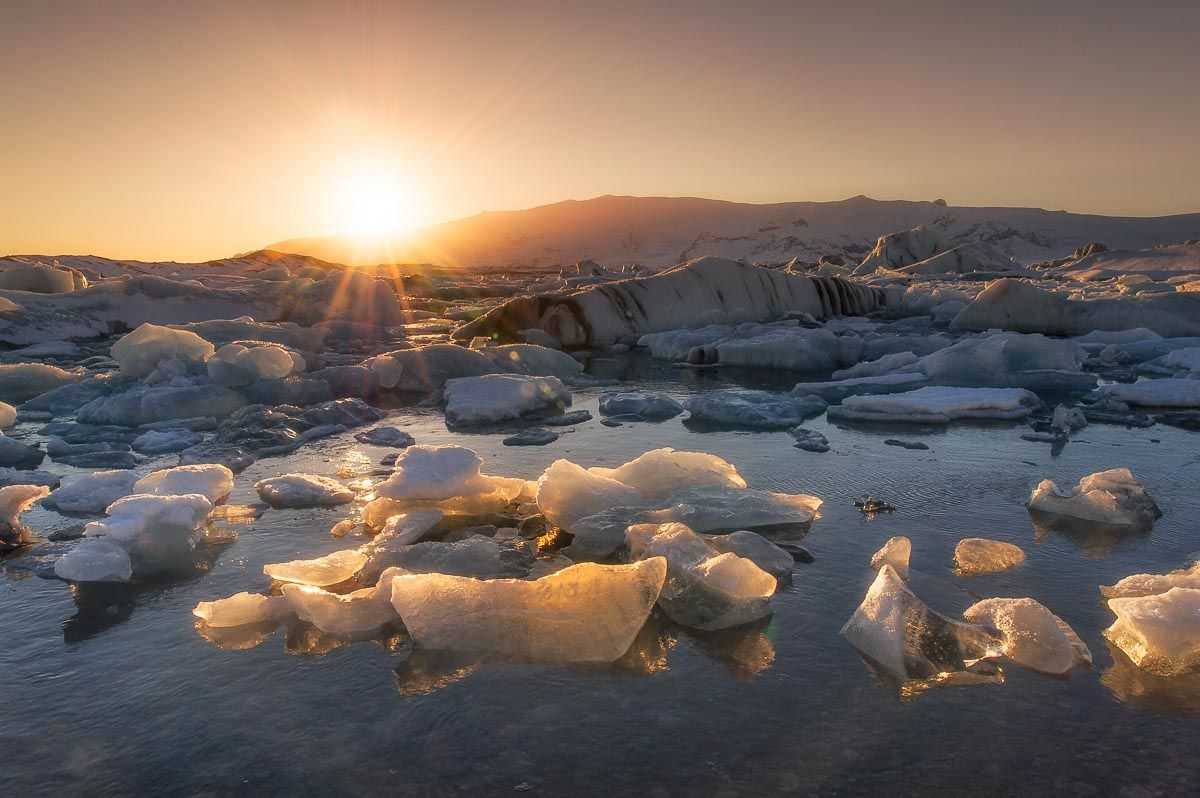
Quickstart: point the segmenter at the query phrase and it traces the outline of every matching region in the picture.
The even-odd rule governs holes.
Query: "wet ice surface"
[[[462,444],[480,452],[484,473],[535,479],[556,458],[612,468],[658,446],[718,454],[737,467],[752,488],[820,496],[822,517],[801,541],[814,556],[771,601],[773,616],[756,625],[714,633],[687,632],[654,613],[627,656],[610,667],[485,663],[413,653],[404,635],[341,646],[304,624],[205,639],[193,626],[196,603],[268,588],[262,565],[318,557],[365,541],[330,537],[329,528],[350,514],[349,507],[272,510],[247,523],[230,523],[240,539],[211,553],[211,569],[189,579],[142,586],[86,585],[73,589],[20,568],[60,543],[5,561],[0,588],[0,740],[21,754],[6,763],[5,791],[12,794],[161,792],[359,794],[367,783],[386,793],[436,795],[506,794],[525,783],[534,794],[743,795],[789,792],[828,795],[925,794],[1185,794],[1193,788],[1200,677],[1157,678],[1132,666],[1101,634],[1114,621],[1097,589],[1134,573],[1163,573],[1190,565],[1200,547],[1200,436],[1163,425],[1141,430],[1094,424],[1076,434],[1060,455],[1020,440],[1024,425],[956,425],[935,430],[839,428],[818,417],[804,425],[829,437],[830,453],[804,453],[787,432],[693,431],[676,419],[610,428],[599,424],[598,390],[575,390],[574,406],[595,416],[545,447],[504,447],[504,432],[452,433],[432,410],[398,409],[383,422],[411,433],[420,444]],[[1005,683],[936,688],[911,696],[872,672],[838,633],[874,579],[870,557],[894,534],[912,538],[909,585],[932,608],[954,618],[981,598],[1031,596],[1072,626],[1095,656],[1095,666],[1058,679],[1005,665]],[[1070,486],[1089,473],[1120,466],[1131,467],[1165,512],[1149,533],[1036,527],[1023,504],[1044,477]],[[255,503],[254,482],[284,473],[312,473],[352,482],[394,449],[358,444],[352,431],[308,444],[290,456],[260,460],[238,476],[230,504]],[[954,547],[965,536],[1012,542],[1026,551],[1027,562],[1004,572],[963,578],[954,575]],[[629,369],[636,386],[684,399],[698,390],[731,386],[720,373],[647,366],[640,359]],[[83,521],[34,507],[21,520],[43,535],[77,526]],[[896,512],[864,517],[852,504],[866,492],[896,505]],[[907,451],[883,443],[899,434],[929,443],[930,451]],[[594,363],[598,373],[620,374],[621,363]]]

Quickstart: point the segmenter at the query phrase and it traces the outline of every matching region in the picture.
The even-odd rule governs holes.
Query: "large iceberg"
[[[1071,492],[1062,491],[1052,480],[1043,480],[1033,491],[1026,505],[1030,510],[1057,516],[1064,516],[1116,526],[1149,527],[1163,513],[1128,468],[1116,468],[1083,477]]]
[[[645,622],[663,586],[668,566],[663,558],[652,558],[629,565],[578,564],[533,581],[504,579],[487,581],[441,574],[399,575],[391,579],[391,602],[414,640],[423,649],[455,651],[545,662],[611,662],[624,654]]]
[[[970,419],[993,420],[1017,420],[1028,416],[1041,404],[1036,395],[1027,390],[1016,388],[980,388],[929,386],[912,391],[889,395],[847,397],[842,404],[828,408],[829,419],[837,421],[876,421],[880,422],[945,424],[958,420]]]

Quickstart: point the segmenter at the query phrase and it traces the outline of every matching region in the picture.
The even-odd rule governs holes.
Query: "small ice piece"
[[[299,508],[335,506],[351,502],[354,497],[354,492],[332,478],[308,474],[287,474],[259,481],[255,484],[255,488],[261,498],[274,508]]]
[[[1072,492],[1063,492],[1052,480],[1044,480],[1035,488],[1026,506],[1031,510],[1053,515],[1065,516],[1117,526],[1150,527],[1162,514],[1154,500],[1146,493],[1142,484],[1136,480],[1128,468],[1116,468],[1083,477]]]
[[[1103,632],[1105,637],[1124,652],[1134,664],[1146,671],[1163,676],[1172,676],[1191,670],[1200,665],[1200,588],[1173,587],[1164,593],[1138,597],[1115,598],[1108,600],[1108,606],[1117,616],[1116,622]]]
[[[1149,596],[1164,593],[1175,587],[1200,589],[1200,559],[1187,568],[1172,571],[1165,574],[1137,574],[1125,577],[1112,586],[1100,586],[1100,592],[1106,598],[1124,598]]]
[[[125,548],[104,538],[85,538],[73,547],[54,564],[54,574],[64,580],[74,582],[128,582],[132,576],[132,566],[130,557]]]
[[[544,428],[536,427],[523,430],[502,440],[503,445],[510,446],[539,446],[546,445],[555,441],[559,438],[559,434]]]
[[[661,421],[670,419],[682,413],[684,409],[680,403],[664,393],[639,391],[604,392],[599,399],[599,411],[602,416],[637,416],[647,421]]]
[[[829,419],[837,421],[875,421],[880,422],[946,424],[956,420],[975,419],[1015,420],[1029,416],[1041,403],[1031,391],[1018,388],[982,388],[929,386],[912,391],[889,395],[848,397],[842,403],[829,409]]]
[[[356,549],[337,550],[325,556],[309,560],[298,560],[282,563],[268,564],[263,567],[264,574],[276,581],[281,582],[307,585],[324,588],[344,582],[357,574],[367,559],[367,555]]]
[[[193,614],[211,628],[227,628],[281,620],[292,613],[292,608],[285,596],[272,596],[246,592],[241,592],[223,599],[199,602],[193,610]]]
[[[1030,598],[992,598],[975,603],[964,612],[964,619],[971,623],[993,628],[999,631],[1004,655],[1018,664],[1043,673],[1062,674],[1081,664],[1092,664],[1091,652],[1070,626],[1040,603]]]
[[[10,404],[0,401],[0,429],[6,429],[15,425],[17,418],[17,410]]]
[[[908,571],[912,545],[910,538],[903,536],[893,536],[886,541],[884,545],[872,556],[871,563],[872,569],[879,570],[885,565],[890,565],[902,576],[907,575]]]
[[[233,472],[223,465],[211,464],[179,466],[155,471],[138,480],[133,487],[134,493],[164,496],[173,495],[200,494],[206,497],[214,505],[226,499],[232,490],[234,482]]]
[[[646,501],[638,490],[615,479],[597,474],[565,459],[560,459],[551,464],[538,480],[537,504],[540,510],[554,525],[568,529],[579,519],[616,507],[643,507]]]
[[[1076,431],[1087,426],[1088,422],[1082,410],[1077,407],[1069,407],[1061,404],[1056,406],[1053,412],[1051,425],[1053,429],[1068,433]]]
[[[387,575],[374,587],[360,589],[344,595],[327,592],[318,587],[296,584],[286,584],[282,586],[283,597],[298,617],[325,633],[340,636],[356,636],[373,634],[381,627],[399,619],[391,603],[391,575]]]
[[[167,495],[134,494],[117,500],[107,508],[107,518],[87,523],[83,533],[90,537],[103,537],[125,549],[129,554],[135,574],[143,576],[160,573],[189,571],[194,567],[193,552],[213,505],[201,494]]]
[[[415,642],[423,649],[454,651],[543,662],[612,662],[627,652],[660,595],[667,569],[666,560],[657,556],[631,565],[577,564],[533,581],[507,579],[486,581],[440,574],[402,575],[392,578],[391,602]]]
[[[671,619],[682,625],[703,630],[716,630],[741,625],[769,615],[771,611],[769,601],[777,586],[776,579],[749,560],[730,553],[715,555],[709,545],[683,523],[633,525],[626,530],[626,540],[631,556],[636,560],[665,556],[668,566],[668,575],[658,602]]]
[[[750,531],[740,530],[727,534],[709,536],[705,538],[710,547],[720,553],[731,553],[750,561],[764,571],[778,578],[790,575],[796,562],[791,554],[777,546],[762,536]]]
[[[690,413],[690,421],[725,427],[745,429],[784,429],[796,426],[808,419],[818,415],[826,409],[827,403],[819,397],[808,395],[804,396],[738,389],[726,389],[699,394],[688,399],[684,406]]]
[[[449,379],[444,388],[446,421],[448,425],[468,426],[502,422],[538,413],[560,412],[572,403],[571,393],[558,377],[540,377],[511,374],[488,374],[483,376]]]
[[[922,679],[968,670],[976,660],[995,653],[1000,644],[985,628],[954,621],[932,610],[909,590],[893,566],[884,563],[854,614],[841,629],[841,634],[856,648],[897,680]]]
[[[790,430],[790,433],[796,441],[796,447],[809,452],[820,453],[828,452],[830,448],[828,440],[822,433],[802,427],[796,427]]]
[[[58,488],[47,498],[46,503],[54,507],[61,512],[87,514],[102,513],[107,507],[118,499],[133,493],[138,477],[134,472],[127,470],[106,470],[83,475]]]
[[[412,435],[395,427],[383,426],[356,433],[355,440],[364,444],[397,448],[405,448],[414,444],[415,440]]]
[[[41,485],[11,485],[0,489],[0,551],[25,544],[31,541],[31,532],[19,520],[20,514],[29,508],[33,503],[49,494],[49,488]]]
[[[665,499],[681,489],[726,488],[746,488],[747,484],[733,465],[716,455],[698,452],[684,452],[666,447],[649,451],[617,468],[595,467],[588,469],[591,474],[620,482],[635,488],[647,500]]]
[[[981,538],[964,538],[957,543],[954,554],[954,562],[956,570],[960,575],[974,575],[1002,571],[1020,564],[1025,561],[1025,554],[1020,547],[1006,542]]]
[[[124,336],[111,347],[111,356],[120,364],[122,373],[134,377],[144,377],[150,375],[162,360],[175,359],[199,365],[213,355],[215,346],[192,332],[157,325],[146,322]]]
[[[198,433],[184,429],[174,430],[150,430],[140,435],[132,441],[131,445],[134,451],[149,455],[154,455],[181,451],[202,442],[203,436]]]
[[[498,487],[491,478],[479,473],[482,460],[473,450],[458,446],[435,446],[413,445],[404,450],[396,460],[394,473],[374,488],[376,495],[384,498],[418,500],[438,500],[493,492]]]

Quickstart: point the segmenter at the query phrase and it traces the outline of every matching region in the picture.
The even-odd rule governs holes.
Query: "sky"
[[[336,233],[386,208],[403,228],[479,213],[610,194],[708,197],[751,202],[836,200],[859,194],[885,199],[947,199],[951,205],[1018,205],[1122,215],[1154,215],[1200,211],[1200,2],[1170,2],[854,2],[505,2],[168,2],[0,0],[0,254],[89,254],[149,260],[199,260],[230,255],[289,238]],[[381,194],[368,188],[379,174],[387,177]]]

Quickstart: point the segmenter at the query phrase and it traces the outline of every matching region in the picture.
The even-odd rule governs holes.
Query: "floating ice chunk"
[[[604,392],[599,399],[599,411],[603,416],[624,415],[638,416],[647,421],[660,421],[670,419],[682,413],[684,409],[681,404],[666,394],[641,391]]]
[[[994,653],[999,647],[999,642],[985,628],[954,621],[933,611],[910,591],[894,567],[884,563],[859,607],[840,632],[853,646],[898,680],[931,678],[941,674],[968,670],[976,660]]]
[[[30,541],[30,532],[19,520],[20,514],[29,508],[33,503],[49,494],[49,488],[41,485],[11,485],[0,489],[0,552],[7,547],[14,547]]]
[[[129,554],[134,573],[141,576],[165,572],[190,571],[194,566],[192,553],[212,506],[208,498],[200,494],[166,495],[136,494],[119,499],[108,507],[106,519],[87,523],[83,533],[90,537],[103,537],[125,549]]]
[[[1175,570],[1165,574],[1137,574],[1125,577],[1112,586],[1101,586],[1100,591],[1105,598],[1122,598],[1147,596],[1161,594],[1175,587],[1200,589],[1200,559],[1187,568]]]
[[[268,564],[263,567],[264,574],[279,582],[307,585],[318,587],[327,587],[344,582],[358,573],[367,559],[367,555],[356,549],[337,550],[322,557],[309,560],[297,560],[284,563]]]
[[[446,420],[448,424],[463,426],[486,424],[516,419],[533,414],[559,412],[571,404],[571,393],[557,377],[538,377],[508,374],[491,374],[477,377],[468,377],[448,380],[444,388]]]
[[[830,448],[828,440],[825,435],[814,430],[810,430],[802,427],[795,427],[788,432],[796,439],[796,447],[809,452],[820,453],[828,452]]]
[[[200,494],[206,497],[214,505],[226,499],[232,490],[234,481],[233,472],[223,465],[212,464],[180,466],[158,470],[147,475],[136,482],[133,487],[134,493],[164,496],[171,495]]]
[[[6,429],[13,426],[17,420],[17,411],[13,406],[4,402],[0,401],[0,429]]]
[[[1014,333],[998,333],[985,336],[968,338],[921,358],[919,366],[935,385],[987,387],[1018,387],[1036,389],[1048,379],[1054,379],[1066,385],[1083,389],[1094,388],[1096,377],[1080,372],[1084,355],[1083,349],[1071,341]]]
[[[620,482],[633,487],[647,500],[665,499],[677,491],[687,488],[744,488],[748,485],[733,465],[713,454],[694,452],[683,452],[666,447],[647,452],[617,468],[594,467],[588,470],[591,474]]]
[[[919,359],[917,355],[909,351],[884,355],[877,359],[857,364],[849,368],[836,371],[832,374],[832,380],[836,381],[868,377],[875,377],[889,374],[916,363]]]
[[[144,454],[153,455],[182,451],[202,442],[203,436],[198,433],[184,429],[175,430],[150,430],[140,435],[132,441],[131,445],[134,451]]]
[[[73,513],[100,513],[118,499],[134,492],[134,486],[138,479],[134,472],[127,470],[106,470],[83,475],[58,488],[48,497],[46,502],[62,512]]]
[[[526,556],[511,547],[503,546],[491,538],[481,535],[473,535],[465,539],[452,542],[428,541],[405,547],[395,547],[387,562],[387,566],[398,566],[411,573],[435,573],[484,578],[513,577],[523,576],[527,573],[529,566]]]
[[[851,396],[892,394],[907,392],[926,386],[930,380],[922,373],[914,372],[899,372],[870,377],[862,377],[845,379],[828,382],[817,382],[797,383],[792,390],[793,394],[799,396],[816,396],[830,403],[839,402]]]
[[[785,525],[805,528],[818,518],[822,500],[816,497],[802,494],[786,494],[753,489],[709,488],[685,489],[674,493],[665,507],[644,513],[641,520],[654,523],[681,522],[697,532],[715,532]]]
[[[306,363],[302,356],[276,343],[251,342],[226,344],[207,360],[206,367],[210,379],[215,383],[230,387],[246,386],[261,380],[278,380],[305,371]]]
[[[241,592],[229,597],[209,602],[199,602],[193,610],[193,614],[209,626],[215,628],[227,628],[281,620],[292,613],[292,608],[285,596],[271,596],[245,592]]]
[[[685,525],[678,523],[633,525],[626,530],[626,541],[633,559],[665,557],[668,565],[667,579],[658,602],[668,616],[681,625],[704,630],[717,630],[744,624],[771,614],[769,600],[777,588],[776,579],[749,560],[730,553],[714,555],[708,544]]]
[[[569,529],[575,521],[614,507],[643,507],[646,501],[638,490],[617,480],[594,473],[572,462],[560,459],[547,468],[538,481],[537,501],[539,509],[554,525]]]
[[[690,414],[690,421],[728,427],[750,429],[782,429],[797,426],[807,419],[818,415],[825,410],[827,403],[817,396],[802,396],[736,389],[727,389],[700,394],[689,398],[685,405]]]
[[[1027,390],[1014,388],[974,388],[930,386],[904,393],[881,396],[851,396],[829,410],[829,419],[841,421],[865,421],[944,424],[963,419],[988,419],[1013,420],[1028,417],[1040,403],[1036,395]]]
[[[402,575],[392,578],[391,602],[418,646],[432,650],[451,650],[545,662],[611,662],[625,653],[644,624],[661,591],[667,569],[665,560],[655,557],[630,565],[578,564],[533,581],[503,579],[486,581],[440,574]]]
[[[342,595],[328,592],[318,587],[296,584],[286,584],[282,586],[283,597],[301,620],[308,622],[325,633],[342,636],[354,636],[374,633],[381,627],[398,619],[396,612],[391,603],[391,576],[387,576],[377,586],[358,590]]]
[[[102,538],[85,538],[72,548],[54,564],[55,575],[64,580],[75,582],[128,582],[132,576],[132,563],[128,552],[121,546]]]
[[[872,569],[879,570],[885,565],[889,565],[895,569],[899,575],[904,576],[908,571],[912,545],[910,538],[903,536],[893,536],[886,541],[884,545],[872,556],[871,563]]]
[[[307,474],[287,474],[258,481],[254,486],[261,498],[273,507],[280,508],[297,508],[334,506],[348,503],[353,500],[355,493],[336,480],[322,476]]]
[[[78,422],[98,425],[109,424],[133,426],[198,417],[224,417],[244,407],[248,402],[241,393],[225,387],[208,384],[202,385],[138,387],[113,395],[100,395],[78,408],[76,415]]]
[[[213,345],[194,333],[184,330],[179,330],[144,322],[138,328],[124,336],[111,347],[111,356],[120,364],[122,373],[135,377],[145,377],[155,370],[162,360],[179,359],[189,363],[201,364],[215,353]]]
[[[1164,593],[1139,597],[1113,598],[1108,601],[1109,608],[1118,616],[1116,622],[1103,632],[1105,637],[1124,652],[1137,667],[1159,675],[1170,676],[1186,672],[1200,665],[1200,588],[1174,587]]]
[[[1155,407],[1200,407],[1200,379],[1178,378],[1143,380],[1129,384],[1114,384],[1104,385],[1097,389],[1096,394],[1102,398],[1112,398],[1131,405]]]
[[[431,446],[415,445],[409,447],[397,458],[393,474],[374,488],[377,496],[391,499],[436,500],[490,493],[498,488],[493,478],[480,474],[481,459],[473,450],[457,446]]]
[[[1155,502],[1145,491],[1141,483],[1135,479],[1128,468],[1117,468],[1092,474],[1081,479],[1073,492],[1063,492],[1052,480],[1044,480],[1035,488],[1026,506],[1031,510],[1053,515],[1065,516],[1117,526],[1150,526],[1162,514]]]
[[[396,448],[407,448],[415,443],[413,436],[395,427],[383,426],[360,432],[355,435],[355,440],[361,443],[378,446],[384,446]]]
[[[1002,571],[1020,564],[1025,561],[1025,554],[1021,548],[1010,543],[982,538],[966,538],[959,541],[955,548],[954,557],[955,568],[961,575],[974,575]]]
[[[1018,664],[1044,673],[1063,674],[1079,664],[1092,664],[1091,652],[1070,626],[1032,598],[992,598],[975,603],[964,612],[964,620],[999,630],[1003,654]]]
[[[839,336],[826,329],[805,329],[792,326],[769,329],[760,334],[746,337],[732,336],[715,343],[716,360],[724,365],[729,365],[803,371],[827,371],[859,361],[862,351],[862,340],[856,336]]]
[[[67,371],[58,367],[40,363],[18,363],[0,365],[0,399],[19,404],[59,387],[80,381],[84,375],[78,372]]]
[[[762,536],[750,531],[742,530],[727,534],[710,536],[705,539],[710,547],[720,553],[731,553],[752,562],[762,570],[776,577],[788,576],[792,571],[796,561],[791,554],[772,543]]]

